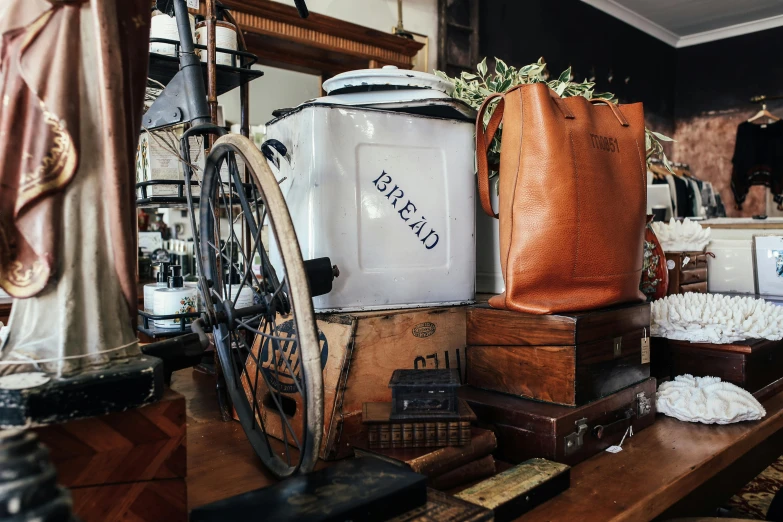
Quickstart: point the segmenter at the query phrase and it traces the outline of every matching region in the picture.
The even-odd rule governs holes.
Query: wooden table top
[[[559,520],[650,520],[660,514],[720,472],[783,427],[783,392],[763,401],[768,414],[763,420],[724,426],[691,424],[660,416],[654,425],[640,432],[623,444],[623,451],[617,454],[602,453],[574,467],[571,473],[571,488],[522,517],[523,522]],[[188,416],[188,509],[268,485],[274,482],[250,447],[239,424],[235,422],[223,422],[220,418],[214,388],[214,378],[186,370],[174,374],[172,389],[186,396]]]
[[[640,432],[623,444],[623,451],[617,454],[601,453],[572,468],[570,489],[520,518],[525,522],[560,520],[599,520],[603,521],[650,520],[660,514],[783,427],[783,393],[779,393],[763,402],[768,415],[760,421],[721,426],[686,423],[660,415],[654,425]]]

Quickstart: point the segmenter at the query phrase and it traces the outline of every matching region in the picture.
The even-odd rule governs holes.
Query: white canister
[[[290,161],[280,161],[280,167],[271,166],[279,178],[304,259],[328,257],[341,271],[330,293],[313,298],[314,309],[321,312],[437,306],[469,303],[475,298],[475,236],[474,111],[446,94],[453,86],[430,74],[392,68],[350,72],[334,77],[324,84],[330,95],[308,102],[267,124],[267,138],[279,140],[287,148]],[[284,269],[274,238],[270,235],[270,261],[282,279]],[[355,87],[364,85],[376,89],[358,93]]]
[[[177,26],[176,19],[165,14],[160,14],[152,17],[150,31],[150,38],[162,38],[172,40],[181,41]],[[150,52],[170,56],[176,56],[175,47],[173,44],[150,42]],[[189,15],[190,26],[192,38],[195,40],[195,19],[193,15]]]
[[[237,50],[237,39],[236,28],[233,24],[223,21],[216,21],[216,47],[226,49]],[[195,36],[196,43],[207,46],[207,28],[205,22],[200,22],[197,26]],[[232,66],[232,55],[226,53],[216,52],[216,63],[220,65],[225,65]],[[206,50],[200,49],[198,51],[202,62],[207,62],[207,54]]]
[[[153,307],[154,315],[162,316],[192,313],[197,312],[198,300],[198,289],[185,286],[181,273],[181,267],[173,264],[170,268],[172,274],[168,279],[167,288],[158,289],[154,292]],[[180,329],[182,319],[176,318],[174,319],[163,319],[154,321],[156,328],[165,329]],[[185,324],[189,324],[193,319],[184,319]]]
[[[206,309],[201,295],[199,284],[197,281],[185,281],[184,284],[185,287],[195,289],[197,296],[197,308],[198,312],[202,312]]]
[[[252,288],[247,285],[235,284],[225,286],[225,299],[230,299],[233,303],[235,299],[234,309],[248,308],[254,305],[254,293]]]

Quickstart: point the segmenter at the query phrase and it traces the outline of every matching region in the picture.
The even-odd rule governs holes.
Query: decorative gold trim
[[[22,262],[10,259],[11,248],[4,225],[0,220],[0,287],[14,298],[26,298],[34,296],[44,288],[48,280],[50,271],[48,266],[37,257],[30,267],[26,269]]]
[[[20,185],[20,198],[17,204],[17,211],[44,193],[54,189],[63,187],[74,175],[77,162],[77,158],[71,137],[65,128],[64,122],[48,110],[43,102],[39,100],[39,104],[44,118],[44,122],[51,130],[54,144],[38,166],[34,171],[23,174]]]

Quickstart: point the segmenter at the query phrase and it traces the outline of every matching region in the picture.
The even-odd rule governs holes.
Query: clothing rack
[[[772,100],[779,100],[783,99],[783,94],[779,95],[770,95],[772,96],[764,95],[760,95],[749,98],[751,103],[760,103]]]

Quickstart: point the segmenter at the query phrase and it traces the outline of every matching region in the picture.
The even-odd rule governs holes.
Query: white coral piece
[[[651,335],[684,341],[723,344],[749,339],[759,339],[778,340],[783,339],[783,308],[761,299],[737,296],[733,297],[716,294],[687,293],[676,295],[671,295],[653,302],[651,306],[652,316]]]
[[[657,391],[656,402],[657,411],[682,421],[710,424],[727,424],[744,421],[759,420],[765,416],[766,412],[762,405],[748,392],[731,383],[723,382],[717,377],[697,377],[687,374],[675,377],[675,380],[661,384]]]
[[[679,252],[702,251],[705,249],[710,240],[711,229],[702,227],[699,223],[694,222],[687,218],[681,222],[672,218],[668,224],[660,222],[653,222],[651,226],[662,247],[665,252]]]

